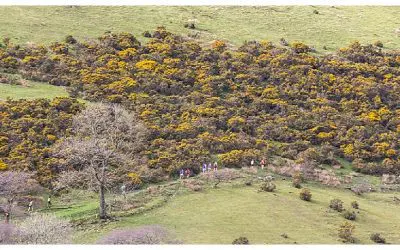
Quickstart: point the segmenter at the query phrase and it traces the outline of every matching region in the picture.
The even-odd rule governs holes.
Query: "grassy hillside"
[[[58,7],[2,7],[0,9],[0,37],[8,36],[16,43],[25,43],[31,41],[37,43],[46,43],[62,39],[69,34],[79,38],[96,37],[106,31],[125,31],[133,33],[143,41],[142,32],[146,30],[152,30],[156,27],[162,25],[174,33],[186,35],[190,33],[200,32],[199,38],[204,41],[209,41],[217,38],[226,40],[238,46],[245,40],[264,39],[276,42],[282,37],[290,41],[299,40],[316,47],[318,51],[323,51],[322,47],[327,46],[328,50],[335,50],[348,44],[352,41],[357,39],[364,43],[372,43],[377,40],[381,40],[387,48],[400,48],[400,40],[395,32],[400,26],[398,15],[400,7],[394,7],[340,6],[336,7],[324,6],[284,6],[262,7],[200,7],[174,6],[106,7],[81,6],[77,7],[64,6]],[[192,30],[182,27],[189,20],[197,21],[197,30]],[[320,14],[314,14],[315,9]]]
[[[64,88],[52,85],[45,83],[34,82],[30,82],[28,86],[17,85],[3,84],[0,83],[0,100],[4,100],[8,98],[19,99],[27,99],[46,98],[51,99],[55,97],[65,97],[69,95]]]
[[[345,209],[350,209],[350,203],[355,200],[360,204],[360,209],[355,222],[356,229],[354,234],[360,241],[359,243],[369,244],[373,243],[369,238],[371,233],[378,232],[382,234],[389,243],[400,243],[400,238],[397,232],[400,219],[397,205],[392,202],[394,193],[371,193],[357,196],[348,190],[329,188],[314,184],[308,184],[313,196],[311,203],[300,200],[298,196],[299,190],[291,187],[291,182],[284,180],[275,181],[278,189],[273,193],[257,192],[258,185],[247,187],[237,184],[224,184],[218,189],[209,188],[200,192],[181,192],[179,196],[174,196],[164,205],[149,211],[132,216],[122,217],[116,222],[84,229],[79,231],[75,236],[76,243],[93,243],[105,233],[114,228],[135,227],[142,225],[157,224],[167,227],[186,243],[209,244],[230,244],[232,240],[241,236],[247,236],[252,244],[305,243],[320,243],[339,244],[337,230],[340,224],[345,221],[341,214],[328,208],[330,199],[337,198],[343,200]],[[95,200],[90,199],[79,203],[69,210],[61,210],[56,213],[60,216],[76,218],[94,213]],[[288,238],[281,237],[283,233],[288,234]],[[108,197],[109,202],[116,197]]]

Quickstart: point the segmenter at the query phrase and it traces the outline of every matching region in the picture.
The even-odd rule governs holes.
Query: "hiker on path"
[[[202,172],[205,173],[207,170],[207,165],[208,164],[204,163],[202,168]]]
[[[126,187],[124,183],[121,187],[121,192],[124,197],[125,199],[126,197]]]
[[[28,212],[33,212],[33,201],[32,199],[29,203],[28,208]]]
[[[251,167],[255,166],[254,165],[254,159],[252,159],[251,162]]]
[[[49,196],[47,200],[47,208],[50,208],[51,206],[51,196]]]
[[[180,179],[183,179],[184,177],[184,171],[182,168],[180,171]]]
[[[264,158],[263,158],[260,164],[261,164],[261,167],[263,170],[266,162]]]
[[[208,172],[210,172],[212,168],[212,164],[210,162],[208,165]]]
[[[187,178],[189,178],[191,174],[191,170],[189,169],[187,169],[186,172]]]
[[[9,223],[10,215],[8,212],[5,212],[5,223],[8,224]]]
[[[214,171],[217,171],[218,166],[217,162],[214,162]]]

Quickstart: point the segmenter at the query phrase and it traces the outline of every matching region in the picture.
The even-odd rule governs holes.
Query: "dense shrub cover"
[[[141,120],[147,125],[151,132],[147,147],[142,153],[147,160],[139,173],[146,181],[156,181],[177,173],[177,169],[190,167],[197,174],[202,163],[217,160],[225,167],[239,167],[248,165],[251,159],[259,159],[273,155],[306,162],[337,164],[335,157],[343,157],[353,161],[355,170],[370,174],[400,173],[399,147],[400,125],[400,51],[383,51],[378,47],[355,42],[346,48],[340,49],[336,55],[317,56],[310,54],[310,47],[297,42],[283,48],[264,41],[248,41],[236,50],[230,50],[224,41],[216,40],[209,49],[202,47],[194,40],[175,35],[161,27],[152,33],[148,44],[140,44],[133,35],[126,33],[106,33],[96,40],[78,41],[71,36],[64,42],[57,42],[47,47],[42,45],[16,46],[10,43],[0,49],[0,67],[7,72],[17,72],[29,79],[47,81],[55,85],[67,86],[71,95],[93,101],[105,101],[118,103],[138,113]],[[44,100],[32,101],[6,101],[0,105],[0,120],[3,124],[0,130],[0,158],[4,163],[13,167],[37,169],[43,179],[48,178],[52,169],[51,160],[42,150],[66,133],[71,115],[79,109],[77,104],[69,99],[71,103],[57,113],[55,105]],[[55,117],[49,125],[46,119],[50,116]],[[15,165],[16,156],[22,164]]]
[[[0,103],[0,170],[12,170],[35,171],[38,180],[43,184],[48,184],[53,175],[57,172],[59,166],[53,157],[51,157],[50,147],[58,140],[69,133],[70,128],[73,115],[82,109],[82,104],[78,103],[77,100],[69,98],[56,98],[50,101],[45,99],[29,100],[8,100]]]

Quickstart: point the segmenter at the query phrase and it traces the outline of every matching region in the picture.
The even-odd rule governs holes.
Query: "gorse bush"
[[[359,209],[359,205],[357,201],[355,201],[351,202],[351,204],[352,208],[357,209]]]
[[[370,235],[370,239],[374,242],[380,244],[385,244],[386,242],[385,238],[384,238],[378,233],[374,233]]]
[[[329,207],[336,211],[341,212],[343,211],[343,202],[339,199],[334,199],[330,201],[330,203]]]
[[[232,244],[237,245],[248,245],[249,243],[249,239],[248,241],[247,237],[244,237],[242,236],[238,238],[233,241]]]
[[[300,171],[298,171],[294,173],[292,177],[292,183],[293,187],[300,189],[302,186],[301,187],[302,179],[303,179],[302,175]]]
[[[348,243],[355,243],[356,241],[357,240],[353,237],[353,233],[355,229],[355,226],[349,222],[345,221],[347,222],[342,223],[339,228],[338,231],[338,235],[340,239],[342,239],[343,242]]]
[[[305,189],[302,189],[299,195],[301,200],[307,201],[311,201],[311,197],[312,197],[311,191],[307,188],[303,188]]]
[[[350,211],[346,210],[343,214],[344,218],[348,220],[355,220],[356,218],[356,213],[354,211]]]
[[[272,192],[276,189],[276,185],[271,181],[265,181],[265,182],[261,184],[260,190],[263,191],[268,192]]]

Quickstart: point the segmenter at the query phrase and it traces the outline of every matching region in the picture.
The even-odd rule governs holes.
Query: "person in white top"
[[[51,206],[51,197],[49,196],[47,200],[47,208],[50,208]]]
[[[33,201],[32,199],[29,203],[28,208],[28,212],[33,212]]]

